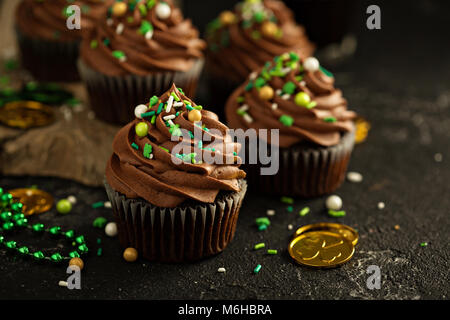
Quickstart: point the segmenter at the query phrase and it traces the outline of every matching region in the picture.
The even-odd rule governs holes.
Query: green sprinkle
[[[241,25],[242,25],[242,26],[243,29],[247,29],[251,27],[252,25],[252,21],[250,20],[244,20]]]
[[[257,23],[262,23],[266,17],[265,13],[263,11],[259,11],[254,13],[253,18]]]
[[[259,273],[261,269],[262,266],[259,264],[258,264],[253,271],[255,274]]]
[[[247,114],[247,112],[243,110],[239,109],[237,109],[236,112],[238,115],[243,116],[246,114]]]
[[[257,40],[261,38],[261,33],[259,31],[255,30],[251,32],[251,35],[253,39]]]
[[[263,231],[267,229],[267,225],[260,225],[259,227],[258,225],[258,230],[261,231]]]
[[[184,95],[184,92],[182,88],[177,88],[180,93]]]
[[[134,149],[139,150],[139,146],[137,144],[133,142],[131,145]]]
[[[285,93],[292,94],[290,95],[294,94],[296,87],[296,86],[293,82],[289,81],[285,83],[282,89],[283,92]]]
[[[97,40],[93,40],[90,42],[90,46],[92,49],[96,49],[98,46],[98,42]]]
[[[152,119],[151,120],[151,124],[155,124],[156,119],[156,115],[153,115]]]
[[[249,91],[253,88],[253,84],[252,81],[249,81],[245,88],[245,91]]]
[[[155,6],[156,2],[156,0],[148,0],[147,3],[147,8],[150,10]]]
[[[245,99],[243,96],[239,96],[239,98],[238,96],[236,100],[237,102],[238,103],[242,103],[246,100]]]
[[[303,217],[304,216],[305,216],[310,212],[310,208],[308,207],[307,207],[303,208],[303,209],[299,211],[299,215]]]
[[[424,247],[428,246],[428,243],[427,242],[424,242],[420,243],[421,248],[422,247]]]
[[[265,247],[265,243],[259,243],[254,246],[254,250],[258,250]]]
[[[294,119],[290,116],[286,115],[282,115],[279,119],[280,122],[285,126],[289,127],[293,125],[294,121]]]
[[[291,213],[292,211],[293,213],[293,206],[288,206],[286,209],[287,211]]]
[[[329,210],[328,213],[330,216],[335,217],[342,217],[346,215],[346,212],[344,210],[338,211],[333,210]]]
[[[295,77],[296,81],[301,82],[303,80],[303,76],[301,75],[299,75]]]
[[[170,151],[168,149],[161,146],[157,146],[168,153],[170,153]]]
[[[97,256],[101,256],[102,254],[102,248],[98,248],[97,252]]]
[[[161,113],[164,106],[164,103],[160,103],[159,105],[156,113],[159,114]]]
[[[143,118],[153,116],[155,115],[155,111],[149,111],[151,112],[142,113],[141,116]]]
[[[309,102],[307,106],[306,104],[306,108],[308,109],[311,109],[315,107],[317,104],[317,102],[315,101],[311,101],[310,104]]]
[[[202,110],[203,109],[202,105],[196,105],[195,107],[194,105],[194,109],[198,110]]]
[[[100,202],[102,201],[98,202],[92,204],[92,208],[96,209],[104,206],[104,202]]]
[[[97,238],[97,241],[96,239],[97,244],[101,244],[101,238]]]
[[[138,7],[139,10],[141,14],[141,16],[145,17],[147,14],[148,13],[147,8],[144,4],[140,4]]]
[[[236,156],[237,156],[237,152],[233,152],[233,155]]]
[[[112,55],[116,58],[120,60],[121,59],[127,58],[126,57],[124,52],[119,50],[116,50],[112,52]]]
[[[153,25],[149,22],[145,20],[143,20],[140,27],[139,32],[140,34],[144,35],[148,32],[152,31],[153,29]]]
[[[321,66],[319,68],[321,72],[325,74],[325,75],[330,77],[334,77],[332,73]]]
[[[105,38],[103,41],[103,43],[105,46],[109,46],[110,45],[110,41],[109,38]]]
[[[150,100],[150,107],[152,107],[158,103],[159,99],[157,96],[153,96]]]
[[[267,254],[274,255],[275,255],[279,252],[275,249],[268,249],[267,252]]]
[[[290,52],[292,53],[289,53],[290,59],[293,61],[299,61],[300,58],[298,54],[294,52]]]
[[[270,220],[266,217],[261,217],[256,219],[255,220],[256,224],[259,225],[266,225],[266,226],[270,225]]]
[[[96,218],[93,222],[93,227],[98,228],[104,228],[107,223],[107,219],[103,217],[100,217]]]
[[[254,85],[256,88],[260,88],[264,86],[266,84],[266,80],[260,77],[259,77],[255,80]]]
[[[127,17],[127,22],[131,24],[132,23],[134,22],[134,17],[130,16]]]
[[[281,202],[288,204],[292,204],[294,203],[294,199],[290,197],[283,196],[282,198],[281,196]]]
[[[173,96],[175,101],[179,102],[180,100],[180,98],[174,93],[176,92],[172,92],[171,95],[172,96]]]
[[[336,122],[338,120],[334,117],[327,117],[323,119],[325,122],[332,123]]]
[[[152,152],[152,147],[151,145],[146,143],[144,147],[143,154],[144,157],[148,159],[150,159],[150,156]]]

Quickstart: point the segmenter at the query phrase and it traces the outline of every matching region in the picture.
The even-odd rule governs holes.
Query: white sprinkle
[[[218,268],[217,272],[221,273],[225,273],[226,271],[226,269],[222,267]]]
[[[153,159],[153,154],[150,154],[149,158],[150,160]]]
[[[293,225],[291,224],[288,225],[288,230],[292,230],[293,229]]]
[[[249,79],[251,80],[255,80],[256,79],[258,74],[256,73],[258,72],[253,72],[249,75]]]
[[[286,100],[290,99],[291,95],[289,94],[285,94],[280,97],[284,100]]]
[[[442,162],[443,158],[442,154],[440,153],[436,153],[434,156],[434,160],[437,162]]]
[[[362,182],[363,178],[363,177],[360,173],[356,172],[348,172],[347,175],[347,179],[351,182],[357,183]]]
[[[267,215],[270,216],[274,216],[275,214],[275,210],[271,209],[270,209],[266,211]]]
[[[121,57],[119,59],[120,62],[125,62],[127,60],[125,56]]]
[[[244,120],[249,123],[252,123],[253,122],[253,118],[247,113],[246,112],[243,116]]]
[[[180,101],[179,102],[175,102],[173,105],[174,108],[175,106],[175,108],[184,106],[184,103]]]
[[[135,113],[136,118],[142,119],[142,116],[141,115],[146,112],[148,108],[147,107],[146,105],[142,104],[138,105],[135,109],[134,113]]]
[[[151,40],[153,36],[153,30],[149,31],[145,33],[145,37],[147,40]]]
[[[162,118],[166,121],[171,120],[176,118],[177,117],[173,114],[171,115],[165,116]]]
[[[77,200],[75,196],[71,195],[67,197],[67,199],[72,205],[76,204]]]
[[[167,106],[165,111],[168,113],[169,113],[171,109],[173,104],[174,98],[171,94],[167,102]]]
[[[287,74],[291,71],[291,68],[287,67],[286,68],[282,68],[280,71],[284,74],[286,75]]]
[[[320,65],[319,61],[315,58],[314,57],[310,57],[306,59],[305,60],[303,64],[304,68],[304,69],[311,72],[315,72],[315,71],[319,70]]]
[[[282,94],[282,90],[280,89],[278,89],[275,91],[277,95],[281,95]]]
[[[326,199],[326,203],[325,204],[327,209],[332,210],[340,210],[342,207],[342,200],[339,196],[335,195],[331,195]]]
[[[111,202],[110,201],[106,201],[105,203],[104,201],[104,207],[107,208],[111,208],[112,206]]]
[[[379,210],[383,210],[385,207],[385,203],[383,202],[379,202],[377,205],[377,206]]]
[[[246,104],[243,105],[238,109],[243,112],[244,112],[248,110],[249,108],[250,107]]]
[[[59,281],[58,285],[62,287],[68,287],[68,283],[65,281]]]
[[[109,222],[105,227],[105,234],[110,237],[113,237],[117,235],[118,234],[117,225],[115,222]]]
[[[174,126],[175,125],[172,120],[168,120],[168,122],[170,126]]]
[[[116,28],[116,33],[120,35],[122,34],[124,30],[124,26],[123,23],[119,23]]]
[[[108,26],[112,26],[114,22],[110,17],[108,20],[107,18],[107,22],[106,20]]]
[[[276,110],[278,108],[278,104],[277,103],[273,103],[271,107],[272,107],[272,110]]]

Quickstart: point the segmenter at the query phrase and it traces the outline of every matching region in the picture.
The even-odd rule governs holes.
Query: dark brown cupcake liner
[[[173,83],[182,89],[187,96],[194,97],[197,87],[198,80],[202,71],[204,63],[204,59],[199,59],[188,72],[172,72],[162,73],[145,76],[128,75],[120,77],[108,76],[96,71],[89,67],[79,58],[78,67],[81,77],[85,83],[87,88],[91,107],[98,118],[110,123],[123,124],[127,123],[134,119],[134,110],[137,105],[142,104],[146,104],[153,95],[160,96],[169,89]]]
[[[232,241],[235,232],[240,209],[247,187],[245,180],[241,180],[241,192],[234,192],[220,193],[214,203],[187,204],[174,208],[167,208],[157,207],[141,199],[129,199],[112,189],[105,180],[105,185],[108,196],[111,202],[119,234],[119,241],[124,248],[131,247],[137,249],[141,257],[151,261],[166,262],[176,262],[195,261],[221,252]]]
[[[245,164],[241,167],[246,171],[250,191],[268,194],[280,195],[309,198],[331,193],[337,189],[344,181],[347,168],[354,145],[354,131],[343,134],[339,144],[329,147],[316,147],[304,145],[298,145],[288,148],[279,148],[279,170],[277,174],[273,175],[260,175],[261,164]]]
[[[79,81],[80,78],[77,67],[77,63],[79,52],[80,41],[71,42],[51,41],[45,39],[35,38],[29,36],[23,33],[16,27],[16,35],[21,57],[21,61],[24,68],[28,70],[36,80],[43,82],[72,82]]]

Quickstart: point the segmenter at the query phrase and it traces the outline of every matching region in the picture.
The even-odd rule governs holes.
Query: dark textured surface
[[[0,178],[0,185],[7,189],[35,184],[60,198],[73,194],[80,200],[68,216],[59,216],[53,211],[33,219],[82,230],[94,252],[85,260],[86,266],[82,274],[82,290],[70,291],[58,286],[58,281],[67,278],[64,266],[40,265],[13,257],[0,249],[0,298],[63,298],[160,299],[226,299],[247,298],[270,299],[336,299],[357,298],[412,299],[449,299],[450,165],[450,62],[448,36],[448,17],[443,2],[414,1],[395,8],[382,5],[382,31],[368,31],[361,25],[360,49],[354,59],[334,70],[339,85],[355,110],[371,121],[372,127],[367,141],[356,147],[349,168],[364,174],[364,181],[360,184],[345,183],[337,192],[343,199],[347,216],[339,219],[328,217],[324,210],[325,197],[309,200],[295,200],[294,213],[288,213],[277,198],[249,194],[244,202],[234,240],[222,254],[195,264],[169,265],[142,261],[132,264],[123,261],[117,239],[110,239],[90,225],[96,216],[113,217],[110,209],[91,209],[91,203],[107,200],[105,190],[89,188],[66,180],[39,178]],[[360,241],[352,260],[338,269],[314,270],[298,266],[288,257],[287,244],[297,226],[320,221],[338,221],[357,228],[360,233]],[[381,290],[366,289],[366,268],[372,264],[380,266],[382,275]],[[254,225],[254,218],[265,215],[268,208],[277,209],[268,230],[259,233]],[[253,244],[264,241],[268,247],[280,250],[277,256],[266,256],[263,251],[252,251]],[[95,256],[97,237],[102,239],[103,257]],[[306,205],[313,211],[304,218],[295,214]],[[262,266],[260,273],[254,276],[251,271],[259,262]],[[379,200],[387,203],[384,210],[377,210]],[[225,274],[216,273],[219,266],[228,269]],[[437,163],[435,153],[441,153],[443,160]],[[287,224],[294,224],[294,231],[288,231]],[[429,246],[421,247],[420,242],[427,242]]]

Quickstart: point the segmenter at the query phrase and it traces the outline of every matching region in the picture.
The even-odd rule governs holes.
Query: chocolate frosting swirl
[[[245,172],[239,169],[241,161],[237,154],[242,146],[233,142],[225,125],[219,122],[216,114],[205,110],[201,110],[202,117],[201,122],[190,122],[188,115],[188,109],[201,109],[174,86],[159,98],[153,97],[147,111],[151,116],[143,115],[143,119],[136,119],[121,129],[116,136],[113,143],[113,154],[107,164],[106,173],[107,180],[112,188],[130,198],[142,198],[156,206],[163,207],[175,207],[189,199],[205,203],[213,203],[220,190],[240,192],[239,179],[245,178]],[[181,155],[172,153],[173,148],[180,143],[187,146],[193,151],[180,164],[176,164],[177,157],[181,159]],[[191,131],[200,130],[203,135],[201,145],[195,132],[193,137],[179,136],[174,142],[172,136],[177,128]],[[199,156],[205,159],[206,154],[224,159],[223,164],[200,162]],[[142,122],[146,123],[149,127],[147,136],[142,137],[138,136],[135,127]],[[180,101],[176,107],[174,102],[170,112],[166,112],[170,95],[176,95]],[[165,117],[175,115],[171,124]]]
[[[101,22],[93,32],[83,40],[81,48],[82,59],[92,68],[104,74],[112,76],[120,76],[131,74],[143,76],[154,73],[173,72],[178,71],[185,72],[189,70],[197,60],[203,57],[203,51],[206,46],[205,42],[199,38],[199,31],[192,25],[191,20],[184,18],[180,9],[174,6],[170,0],[166,1],[126,0],[127,8],[126,14],[115,15],[113,7],[105,21]],[[158,6],[164,6],[169,13],[168,17],[160,16]]]
[[[275,57],[274,61],[267,63],[259,72],[251,74],[248,80],[231,95],[226,105],[226,115],[230,128],[279,129],[280,135],[279,146],[283,148],[292,146],[303,141],[307,141],[322,146],[330,146],[338,144],[341,138],[341,133],[354,130],[353,120],[356,116],[355,112],[347,110],[347,101],[342,95],[341,90],[334,88],[334,77],[325,69],[319,66],[318,60],[312,57],[302,60],[295,52]],[[272,88],[273,97],[269,99],[263,95]],[[298,103],[296,97],[298,93],[300,95]],[[306,96],[307,99],[300,99]]]
[[[296,24],[291,10],[282,1],[268,0],[262,0],[251,1],[247,0],[236,5],[234,12],[224,12],[208,26],[206,37],[208,44],[208,62],[215,73],[222,74],[235,81],[243,82],[250,72],[263,66],[265,62],[280,54],[293,50],[298,50],[302,56],[307,57],[313,53],[315,47],[308,39],[303,26]]]
[[[20,30],[24,33],[30,36],[55,41],[59,41],[68,42],[80,40],[83,33],[87,33],[94,28],[96,22],[106,16],[108,5],[112,4],[115,0],[77,0],[73,1],[63,0],[44,0],[40,1],[32,0],[23,0],[19,5],[16,12],[16,22]],[[71,5],[78,5],[81,10],[81,29],[68,30],[66,23],[67,21],[66,8]]]

